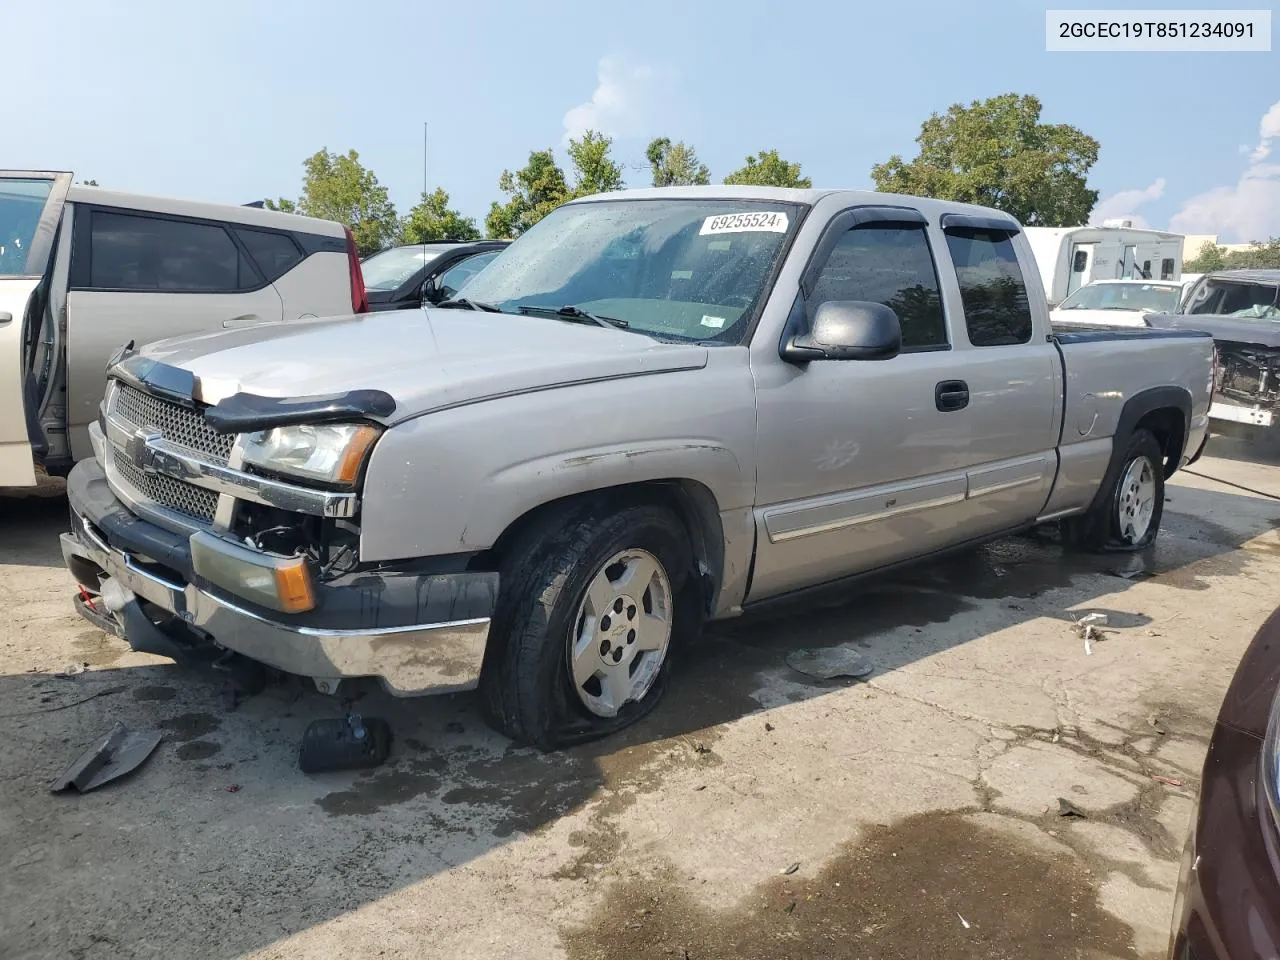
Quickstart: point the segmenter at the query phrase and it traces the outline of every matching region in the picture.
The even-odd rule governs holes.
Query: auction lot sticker
[[[705,219],[699,232],[701,236],[730,233],[753,232],[772,232],[785,233],[789,225],[788,217],[785,212],[758,211],[752,212],[711,216]]]

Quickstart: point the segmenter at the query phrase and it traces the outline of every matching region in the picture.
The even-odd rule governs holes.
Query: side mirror
[[[436,304],[441,302],[446,299],[445,292],[439,287],[439,277],[431,277],[424,281],[422,288],[422,299],[424,303]]]
[[[821,304],[816,310],[809,333],[793,336],[786,341],[781,352],[782,359],[796,364],[816,360],[888,360],[899,354],[902,344],[900,320],[892,309],[882,304],[866,301],[829,301]]]

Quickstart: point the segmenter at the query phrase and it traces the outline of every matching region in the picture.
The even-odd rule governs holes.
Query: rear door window
[[[854,227],[840,238],[818,276],[808,303],[810,312],[823,302],[856,300],[880,303],[894,310],[901,323],[903,352],[948,349],[949,342],[935,265],[923,226],[878,224]]]
[[[948,246],[957,275],[970,343],[978,347],[1028,343],[1032,334],[1032,317],[1023,276],[1010,235],[1003,232],[954,227],[946,230]]]
[[[140,292],[207,293],[247,291],[262,286],[262,277],[240,250],[225,227],[219,224],[164,218],[96,209],[92,211],[87,284],[83,269],[73,272],[87,289]],[[78,242],[73,259],[82,254]]]
[[[283,276],[303,259],[303,254],[295,242],[288,235],[243,227],[236,227],[236,233],[266,280],[271,283]]]

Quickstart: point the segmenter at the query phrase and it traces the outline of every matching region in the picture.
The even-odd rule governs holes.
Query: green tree
[[[649,143],[646,154],[652,173],[652,184],[656,187],[687,185],[706,185],[710,183],[709,168],[699,161],[693,148],[682,142],[673,143],[667,137],[657,137]]]
[[[485,221],[487,236],[495,238],[509,238],[518,236],[555,208],[571,197],[563,170],[556,164],[552,149],[531,152],[526,166],[515,172],[504,170],[499,179],[499,188],[508,195],[505,203],[493,202]]]
[[[811,178],[800,176],[801,164],[783,160],[776,150],[759,151],[755,156],[748,156],[743,167],[725,177],[723,182],[727,184],[772,186],[802,188],[810,188],[812,184]]]
[[[375,252],[394,241],[400,231],[400,223],[386,188],[380,185],[374,173],[362,165],[355,150],[350,150],[345,154],[331,153],[325,148],[305,160],[302,194],[296,204],[284,199],[265,203],[270,208],[341,222],[351,229],[358,249],[362,256]]]
[[[1196,256],[1191,260],[1183,262],[1183,272],[1200,273],[1223,269],[1226,251],[1211,242],[1206,241]]]
[[[1246,250],[1229,250],[1206,242],[1193,260],[1184,262],[1183,271],[1190,273],[1200,273],[1228,269],[1280,269],[1280,237],[1273,237],[1265,242],[1253,241]]]
[[[610,157],[612,139],[594,130],[586,130],[580,139],[570,139],[567,151],[576,177],[571,196],[578,197],[619,190],[625,186],[622,167]]]
[[[1087,187],[1086,177],[1098,156],[1099,142],[1071,125],[1040,123],[1041,103],[1036,97],[1005,94],[966,106],[953,104],[944,115],[934,114],[922,124],[918,138],[919,155],[908,164],[898,154],[872,168],[872,177],[878,190],[981,204],[1004,210],[1026,225],[1067,226],[1085,224],[1099,193]]]
[[[267,199],[263,202],[266,209],[289,213],[298,213],[297,204],[293,201],[283,197],[275,200]]]
[[[449,196],[443,188],[437,187],[434,192],[422,194],[421,201],[411,209],[402,222],[400,242],[406,244],[424,243],[434,241],[467,241],[480,239],[481,234],[473,218],[466,218],[449,207]]]
[[[81,186],[82,185],[97,187],[101,185],[94,179],[89,179],[87,180],[83,180],[79,182]]]

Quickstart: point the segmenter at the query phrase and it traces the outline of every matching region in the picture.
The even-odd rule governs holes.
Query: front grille
[[[137,427],[155,428],[170,442],[179,445],[205,457],[225,464],[229,459],[235,436],[219,434],[207,423],[200,412],[146,393],[122,383],[116,394],[112,411],[118,418],[125,420]]]
[[[207,461],[223,465],[228,464],[235,437],[216,433],[203,418],[202,412],[145,392],[127,384],[117,382],[110,393],[108,415],[130,432],[139,428],[160,433],[167,442],[178,446]],[[128,488],[122,492],[139,502],[140,506],[153,505],[176,515],[176,519],[208,525],[214,521],[219,494],[164,474],[146,470],[121,449],[113,446],[111,452],[114,482]]]
[[[216,493],[158,473],[149,473],[139,468],[118,450],[113,450],[113,465],[121,479],[148,500],[167,509],[204,524],[212,523],[216,512],[218,497]]]

